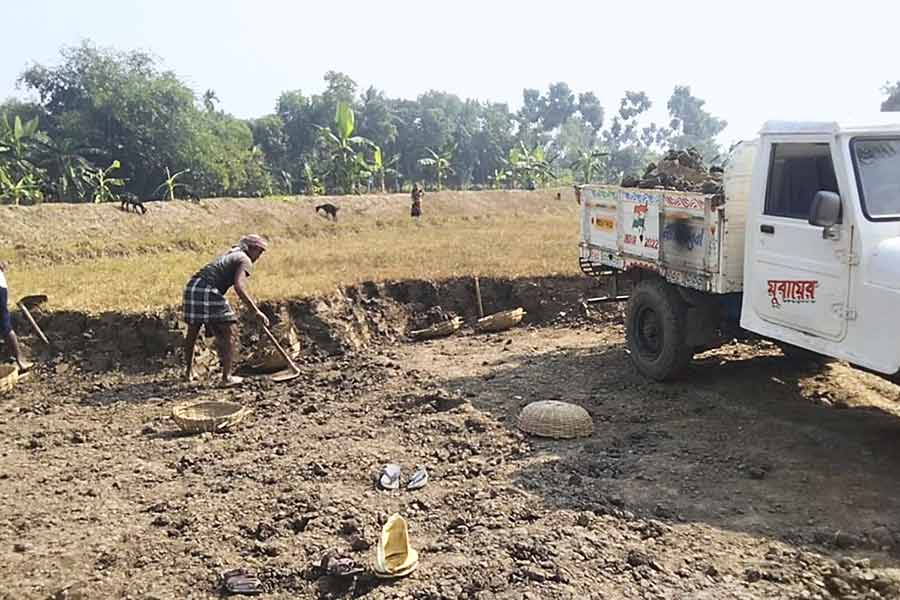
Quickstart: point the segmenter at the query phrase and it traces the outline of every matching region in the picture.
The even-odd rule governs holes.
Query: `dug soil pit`
[[[410,283],[364,286],[322,298],[282,304],[303,337],[302,377],[282,386],[258,377],[237,390],[182,382],[171,350],[143,363],[122,357],[107,370],[88,370],[62,353],[0,401],[0,557],[3,599],[219,598],[220,573],[240,566],[256,572],[270,598],[552,599],[611,598],[892,598],[900,596],[900,482],[895,473],[900,451],[899,388],[835,362],[820,369],[787,361],[770,345],[734,345],[700,356],[681,383],[650,384],[633,370],[624,349],[620,305],[585,317],[576,310],[586,280],[481,282],[487,303],[526,305],[528,322],[511,331],[411,343],[403,337],[410,318],[435,306],[474,319],[467,281],[434,284]],[[382,522],[395,511],[406,517],[421,566],[411,577],[386,583],[365,574],[347,583],[321,576],[320,559],[332,549],[370,567]],[[595,421],[592,437],[567,441],[527,438],[514,428],[521,407],[548,398],[582,405]],[[253,415],[231,433],[183,436],[169,416],[173,404],[192,399],[234,400],[253,408]],[[378,492],[373,482],[383,463],[401,464],[403,483],[420,464],[429,470],[429,483],[420,491]]]

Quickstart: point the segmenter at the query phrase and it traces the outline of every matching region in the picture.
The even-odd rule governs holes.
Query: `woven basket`
[[[526,313],[521,307],[514,309],[500,312],[478,319],[475,325],[476,332],[497,332],[512,328],[520,322]]]
[[[0,365],[0,393],[11,391],[18,381],[19,380],[18,367],[13,365]]]
[[[237,403],[213,401],[201,401],[177,406],[172,410],[172,417],[183,431],[190,432],[213,432],[222,431],[233,427],[240,423],[251,411]]]
[[[454,333],[460,329],[463,323],[463,319],[458,316],[453,319],[436,324],[424,329],[411,331],[410,336],[415,339],[428,339],[448,336]]]
[[[573,404],[556,401],[538,401],[527,405],[520,414],[518,420],[518,426],[524,432],[538,436],[564,439],[589,436],[593,433],[593,423],[591,417],[584,408]]]

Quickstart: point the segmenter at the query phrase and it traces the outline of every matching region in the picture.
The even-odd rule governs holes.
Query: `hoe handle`
[[[284,359],[288,362],[293,371],[299,372],[299,368],[295,364],[288,354],[284,349],[270,330],[265,325],[261,325],[263,330],[276,347],[279,352]]]
[[[19,303],[19,307],[30,323],[34,329],[38,334],[44,343],[49,346],[50,344],[47,338],[34,319],[24,304]]]

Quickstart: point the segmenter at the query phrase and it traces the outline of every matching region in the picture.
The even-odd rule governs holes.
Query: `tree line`
[[[688,86],[676,86],[667,102],[668,120],[661,124],[645,121],[652,100],[642,91],[627,91],[613,112],[606,109],[593,91],[576,92],[562,81],[543,90],[524,89],[521,108],[514,112],[504,103],[464,99],[448,92],[430,91],[413,100],[390,98],[373,86],[362,91],[348,75],[330,70],[324,77],[324,91],[314,93],[288,89],[277,98],[273,113],[252,119],[239,119],[221,110],[213,89],[199,95],[146,52],[108,49],[87,42],[62,49],[58,66],[31,65],[17,79],[30,100],[10,99],[0,104],[0,198],[7,202],[66,201],[109,201],[126,192],[142,198],[173,198],[190,193],[206,197],[287,194],[325,194],[407,189],[416,181],[436,189],[533,188],[556,182],[617,182],[624,174],[638,171],[666,149],[695,147],[710,161],[722,153],[716,139],[727,123],[709,113]]]

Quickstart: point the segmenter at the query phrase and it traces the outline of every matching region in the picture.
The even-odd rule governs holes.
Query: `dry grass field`
[[[31,293],[49,294],[52,308],[90,311],[146,311],[179,304],[181,288],[192,273],[247,232],[257,232],[272,239],[271,249],[261,260],[251,281],[252,293],[264,300],[308,295],[359,282],[411,278],[438,279],[460,275],[517,276],[572,274],[577,271],[577,207],[571,189],[530,192],[507,191],[430,193],[426,197],[422,222],[416,225],[408,216],[408,198],[404,195],[377,195],[331,198],[222,199],[193,204],[187,202],[151,203],[145,217],[120,211],[118,205],[50,205],[0,209],[0,259],[9,263],[8,277],[14,298]],[[341,207],[337,224],[314,213],[314,205],[327,201]]]

